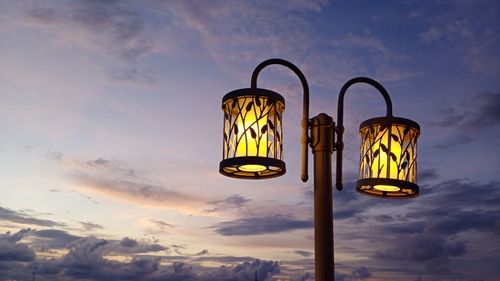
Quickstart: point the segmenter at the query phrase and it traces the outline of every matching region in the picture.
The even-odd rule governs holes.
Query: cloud
[[[499,72],[498,66],[500,62],[499,58],[492,55],[495,51],[500,42],[498,36],[493,36],[493,34],[497,34],[500,30],[495,17],[489,16],[485,16],[485,11],[498,12],[498,7],[494,1],[481,1],[473,4],[466,1],[448,1],[441,3],[443,12],[438,13],[434,16],[426,17],[423,25],[425,28],[419,35],[420,39],[426,44],[432,44],[435,46],[449,49],[449,46],[453,46],[454,52],[449,52],[455,58],[461,58],[459,67],[466,66],[477,73],[486,76],[496,77]]]
[[[451,136],[446,140],[440,143],[433,146],[440,149],[449,149],[456,146],[475,142],[481,139],[483,135],[493,134],[493,137],[498,137],[498,130],[494,130],[500,123],[500,92],[494,93],[491,92],[481,93],[457,102],[441,112],[435,120],[428,122],[432,127],[443,128],[450,130]]]
[[[418,172],[418,178],[419,182],[425,182],[429,181],[436,180],[440,177],[436,170],[437,169],[425,169]]]
[[[67,247],[71,243],[81,238],[81,237],[69,234],[66,231],[53,229],[48,229],[44,230],[33,231],[29,233],[29,237],[33,239],[32,244],[37,246],[40,249],[46,250],[51,249],[63,249]]]
[[[232,221],[228,221],[219,223],[214,226],[213,227],[218,234],[226,236],[238,236],[253,235],[275,233],[285,232],[293,230],[311,228],[313,224],[312,220],[305,220],[297,219],[291,216],[281,215],[270,215],[268,216],[243,218]]]
[[[178,18],[187,26],[198,33],[205,47],[216,61],[221,62],[231,61],[248,62],[260,57],[261,51],[271,56],[275,54],[288,55],[296,48],[306,50],[312,40],[307,40],[305,31],[310,28],[308,23],[302,16],[306,14],[319,12],[327,1],[310,1],[306,3],[302,1],[262,2],[239,1],[229,6],[223,1],[213,1],[209,3],[202,1],[183,1],[179,2],[168,2],[165,7],[172,17]],[[298,16],[291,16],[289,12],[295,12]]]
[[[93,223],[89,222],[85,222],[81,221],[79,223],[81,224],[85,232],[86,231],[92,231],[100,229],[104,229],[104,227],[98,224]]]
[[[230,209],[243,207],[247,202],[251,201],[251,199],[248,199],[243,197],[239,195],[234,195],[221,200],[212,201],[208,202],[208,204],[213,206],[213,208],[211,209],[206,210],[203,212],[210,213],[211,213],[219,211],[224,211]]]
[[[361,267],[357,269],[352,272],[353,277],[359,279],[366,279],[372,276],[368,269],[362,266],[363,267]]]
[[[436,259],[460,256],[466,254],[466,246],[464,241],[448,241],[439,236],[416,234],[412,234],[404,237],[404,242],[396,245],[392,248],[384,251],[377,252],[377,258],[397,260],[427,261]]]
[[[167,250],[167,248],[159,244],[154,243],[152,244],[144,242],[140,242],[136,240],[125,237],[117,243],[110,243],[109,249],[107,251],[117,254],[133,254],[142,253],[159,252]]]
[[[336,272],[335,273],[335,280],[342,281],[347,281],[362,280],[370,278],[372,275],[370,271],[366,268],[366,267],[362,266],[352,271],[351,274],[347,274]]]
[[[50,220],[42,219],[35,218],[28,215],[21,211],[15,211],[8,209],[0,207],[0,221],[7,221],[20,224],[29,225],[34,225],[47,227],[64,226],[64,223],[55,222]]]
[[[301,256],[305,257],[309,257],[313,255],[313,253],[308,251],[300,250],[296,250],[293,252]]]
[[[477,130],[499,125],[500,123],[500,92],[494,93],[483,93],[479,94],[460,102],[453,107],[447,109],[442,115],[441,120],[430,122],[431,125],[442,127],[456,126],[468,130]]]
[[[147,38],[144,34],[145,22],[143,16],[129,6],[116,1],[84,1],[76,3],[57,5],[51,5],[46,2],[44,6],[38,5],[32,5],[27,10],[27,17],[40,26],[69,26],[77,30],[81,30],[85,32],[86,40],[96,44],[104,51],[127,60],[133,60],[145,53],[151,48],[151,38]]]
[[[69,174],[77,184],[77,189],[83,192],[96,192],[99,194],[123,200],[144,206],[168,208],[190,213],[197,212],[201,212],[200,208],[205,204],[203,199],[197,196],[187,193],[179,191],[178,188],[169,187],[154,182],[150,179],[142,175],[134,169],[129,167],[122,162],[109,160],[102,158],[98,158],[91,161],[82,161],[78,160],[64,163],[70,170]]]
[[[147,19],[151,14],[144,14],[145,10],[138,10],[133,4],[119,1],[85,1],[62,3],[57,4],[48,2],[43,4],[32,1],[24,2],[20,8],[22,15],[22,24],[48,33],[58,40],[60,45],[68,45],[72,47],[85,48],[118,59],[125,67],[112,69],[107,72],[110,80],[120,82],[151,83],[155,81],[150,70],[138,66],[140,58],[152,54],[153,50],[158,50],[155,46],[154,26],[148,24]]]
[[[156,220],[150,219],[150,221],[156,224],[160,229],[173,228],[175,227],[175,225],[168,223],[165,222],[160,220]]]
[[[165,3],[166,12],[180,25],[198,36],[204,48],[219,65],[236,72],[246,69],[249,65],[273,57],[284,57],[298,65],[309,78],[310,85],[329,87],[336,87],[354,75],[361,73],[371,73],[385,81],[395,81],[419,75],[400,62],[407,61],[408,57],[391,49],[378,37],[366,29],[360,36],[345,32],[334,36],[325,36],[315,31],[311,19],[321,14],[330,1],[300,1],[239,1],[228,6],[224,1],[174,1]]]
[[[134,280],[157,281],[165,280],[180,281],[242,281],[251,280],[256,273],[259,280],[271,280],[272,276],[280,272],[280,267],[278,262],[253,259],[238,262],[233,265],[222,265],[218,267],[205,267],[175,260],[170,263],[162,263],[160,257],[144,256],[135,256],[136,254],[145,252],[156,244],[142,243],[129,238],[124,238],[120,240],[106,240],[91,236],[81,238],[72,242],[68,246],[68,252],[59,257],[35,260],[34,251],[30,249],[29,244],[19,242],[30,230],[26,229],[14,234],[0,235],[0,275],[5,278],[13,278],[17,280],[29,279],[35,264],[37,265],[37,276],[42,279],[61,281],[85,280],[94,281],[117,280]],[[116,255],[117,248],[136,250],[126,252],[128,258],[123,261],[110,260],[105,257],[110,254]],[[47,232],[37,234],[49,237],[61,237],[61,232]],[[7,266],[16,265],[15,270]],[[205,251],[203,255],[209,254]]]
[[[11,235],[9,231],[5,234],[0,234],[0,264],[4,262],[26,262],[33,261],[35,257],[35,252],[26,245],[22,243],[18,243],[26,234],[32,230],[28,229],[23,229]]]
[[[405,267],[412,263],[414,269],[406,272],[421,274],[439,274],[452,277],[463,273],[453,271],[453,264],[459,260],[475,260],[486,254],[482,251],[498,251],[500,248],[492,245],[499,241],[500,233],[500,208],[498,204],[500,197],[500,183],[492,181],[483,183],[464,180],[451,180],[438,182],[425,186],[425,190],[419,198],[390,216],[386,215],[380,220],[378,215],[371,215],[372,212],[362,213],[362,225],[360,229],[370,229],[369,235],[355,233],[350,237],[346,235],[347,239],[371,241],[377,240],[380,244],[372,258],[373,266],[380,261],[382,268],[383,260],[389,260],[397,267]],[[490,274],[485,271],[493,269],[485,267],[483,274]],[[372,209],[376,213],[379,209]],[[422,269],[417,268],[422,265]]]

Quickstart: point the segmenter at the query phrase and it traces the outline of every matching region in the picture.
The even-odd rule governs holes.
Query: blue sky
[[[498,1],[287,1],[0,1],[0,281],[28,280],[36,266],[39,280],[238,280],[253,280],[256,271],[260,280],[314,280],[312,209],[312,182],[300,183],[300,127],[302,92],[298,79],[287,69],[277,66],[266,68],[259,77],[259,86],[277,91],[285,97],[284,130],[284,159],[287,164],[287,175],[266,181],[241,181],[221,176],[217,171],[222,152],[222,96],[232,90],[249,86],[253,68],[268,57],[290,60],[303,71],[311,87],[311,117],[323,111],[335,117],[337,94],[343,84],[352,77],[368,76],[382,83],[392,96],[394,114],[420,123],[418,183],[422,194],[414,200],[397,201],[368,198],[354,192],[358,164],[359,122],[385,113],[384,103],[373,89],[362,85],[352,87],[346,97],[345,112],[344,191],[334,193],[336,280],[473,280],[494,281],[500,279],[500,205],[500,140],[500,26]]]

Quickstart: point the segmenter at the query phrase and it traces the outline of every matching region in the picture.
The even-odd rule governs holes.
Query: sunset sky
[[[35,269],[37,281],[103,281],[107,280],[182,281],[253,281],[255,272],[259,280],[314,280],[312,182],[300,182],[300,123],[303,91],[296,75],[281,66],[269,66],[259,75],[259,86],[279,92],[287,100],[283,123],[286,175],[269,180],[245,181],[221,176],[218,171],[222,153],[222,97],[232,90],[249,87],[252,70],[265,59],[282,58],[296,64],[304,73],[311,87],[311,117],[324,112],[336,118],[337,95],[343,83],[356,76],[368,76],[383,84],[391,96],[395,115],[417,121],[422,128],[418,144],[418,182],[422,195],[412,200],[391,200],[368,197],[355,192],[360,139],[357,130],[364,119],[385,115],[385,105],[377,92],[368,86],[354,85],[346,95],[345,110],[344,192],[334,192],[335,239],[335,268],[337,281],[499,281],[500,273],[500,1],[457,1],[331,1],[325,0],[187,1],[0,1],[0,281],[31,280]]]

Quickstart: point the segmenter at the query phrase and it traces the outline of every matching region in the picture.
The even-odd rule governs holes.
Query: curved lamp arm
[[[343,144],[343,136],[344,130],[343,123],[343,119],[344,97],[348,88],[353,85],[357,83],[365,83],[370,85],[376,88],[382,95],[385,101],[387,110],[386,117],[392,117],[392,103],[389,95],[385,88],[381,84],[374,80],[370,78],[364,77],[357,77],[350,80],[344,84],[339,93],[338,100],[338,108],[337,115],[338,121],[336,129],[337,133],[337,139],[335,145],[337,152],[336,175],[336,187],[339,191],[343,189],[342,178],[342,166]]]
[[[281,59],[268,59],[257,66],[254,70],[251,79],[251,88],[257,88],[257,78],[261,70],[267,66],[275,64],[281,65],[286,67],[293,71],[299,78],[302,84],[303,88],[303,114],[301,123],[302,127],[302,136],[301,140],[302,146],[302,167],[301,180],[305,183],[308,179],[308,148],[307,146],[309,142],[308,132],[309,116],[309,89],[307,81],[304,75],[300,70],[300,69],[293,64],[285,60]]]

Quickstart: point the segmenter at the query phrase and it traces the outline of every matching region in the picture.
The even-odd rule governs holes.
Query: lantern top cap
[[[256,96],[265,97],[272,100],[276,100],[280,102],[284,105],[285,103],[283,96],[276,92],[267,89],[257,88],[241,88],[243,89],[238,89],[230,92],[225,95],[222,99],[222,101],[223,105],[226,101],[238,98],[238,97],[249,96]]]
[[[360,129],[373,124],[394,124],[405,125],[414,128],[420,132],[420,128],[419,124],[412,120],[404,118],[398,117],[388,116],[384,116],[386,117],[378,117],[369,119],[362,122],[359,127]]]

